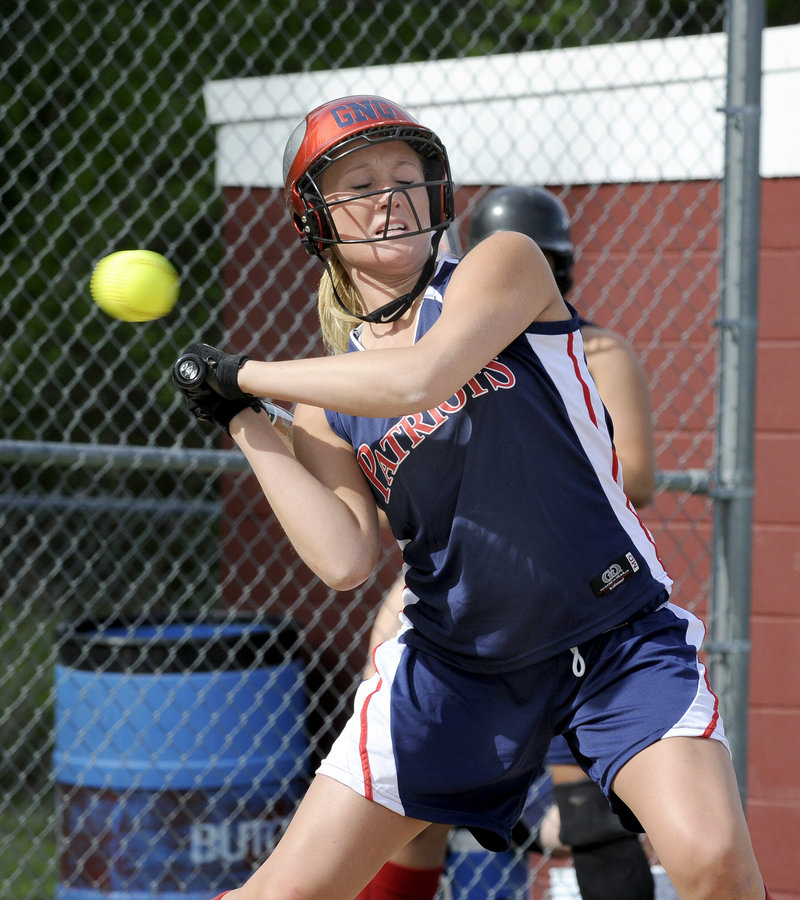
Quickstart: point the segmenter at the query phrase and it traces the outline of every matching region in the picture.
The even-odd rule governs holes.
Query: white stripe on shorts
[[[719,710],[719,700],[711,691],[705,667],[698,658],[697,663],[698,680],[695,698],[679,721],[663,735],[662,739],[677,736],[705,737],[720,741],[730,751]],[[666,607],[677,617],[687,622],[686,641],[698,651],[705,635],[705,628],[701,620],[686,610],[669,602]]]
[[[392,682],[400,660],[407,648],[395,637],[379,645],[374,652],[376,674],[359,685],[356,693],[353,713],[317,771],[350,787],[358,793],[400,814],[405,814],[399,795],[395,762],[391,734],[391,692]]]

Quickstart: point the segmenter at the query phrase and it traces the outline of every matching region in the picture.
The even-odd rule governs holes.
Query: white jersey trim
[[[558,390],[576,435],[597,476],[599,482],[616,517],[649,567],[653,577],[661,583],[669,594],[673,582],[664,568],[658,555],[653,537],[636,512],[629,500],[625,503],[621,502],[622,472],[615,454],[607,424],[604,406],[587,366],[580,331],[559,334],[526,333],[526,338]],[[610,445],[613,458],[608,457]]]

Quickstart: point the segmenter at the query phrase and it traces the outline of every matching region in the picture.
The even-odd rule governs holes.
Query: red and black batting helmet
[[[534,186],[504,186],[492,190],[478,202],[470,218],[468,243],[470,248],[488,236],[503,231],[514,231],[523,233],[533,239],[541,249],[552,256],[554,277],[562,295],[566,296],[573,284],[574,248],[570,233],[570,220],[565,206],[555,194],[543,188]]]
[[[317,254],[330,244],[341,243],[319,185],[320,176],[332,162],[366,145],[398,140],[407,142],[422,159],[425,185],[430,198],[430,226],[413,233],[445,230],[455,219],[454,194],[447,151],[438,136],[391,100],[374,95],[357,95],[326,102],[308,113],[292,133],[286,145],[283,161],[285,200],[302,242],[311,254]],[[371,240],[385,240],[383,236]]]

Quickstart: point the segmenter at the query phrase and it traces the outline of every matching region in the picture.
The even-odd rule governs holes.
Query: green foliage
[[[56,895],[57,879],[52,862],[58,858],[57,827],[55,812],[56,798],[48,794],[45,803],[30,803],[30,796],[22,795],[7,799],[6,803],[0,803],[0,812],[3,816],[5,827],[4,839],[0,844],[0,884],[13,885],[15,896],[29,900],[52,900]]]
[[[0,371],[13,401],[2,409],[6,437],[58,439],[59,432],[73,434],[75,439],[114,440],[113,428],[104,430],[99,418],[75,432],[69,419],[78,397],[64,397],[55,416],[43,402],[64,392],[63,368],[74,364],[76,323],[87,323],[85,342],[97,355],[86,363],[85,378],[102,380],[102,369],[116,351],[111,343],[102,344],[102,320],[88,318],[87,281],[93,263],[108,252],[127,247],[146,247],[166,253],[185,277],[181,301],[185,314],[166,343],[146,329],[129,347],[132,366],[131,399],[146,406],[142,385],[159,383],[175,348],[195,336],[185,322],[212,331],[222,300],[219,270],[222,253],[219,225],[222,209],[213,178],[214,134],[204,115],[202,87],[212,79],[506,52],[707,32],[722,29],[724,5],[714,0],[619,0],[615,4],[569,0],[547,5],[521,0],[440,0],[433,11],[429,0],[357,0],[333,4],[310,0],[277,0],[200,5],[179,0],[166,4],[85,2],[77,9],[65,0],[30,0],[8,15],[0,34],[0,56],[7,64],[0,84],[2,201],[8,216],[1,235],[5,261],[0,270],[0,327],[7,344]],[[13,377],[27,362],[33,345],[50,365],[35,386],[43,406],[27,409],[30,381]],[[800,17],[792,4],[769,0],[767,22],[783,25]],[[125,436],[133,443],[150,441],[152,423],[145,418]],[[102,394],[118,387],[101,388],[97,408],[106,401]],[[76,382],[67,392],[83,390]]]
[[[52,682],[51,671],[54,647],[52,621],[37,610],[33,616],[33,606],[24,611],[0,608],[0,688],[5,696],[17,698],[21,690],[25,708],[25,717],[0,715],[0,745],[3,749],[0,759],[0,793],[6,795],[21,784],[39,787],[50,763],[53,714],[50,695]],[[38,748],[32,759],[32,746]],[[20,772],[27,777],[20,779]]]

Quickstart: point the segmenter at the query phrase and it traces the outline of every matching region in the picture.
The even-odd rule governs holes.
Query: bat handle
[[[173,367],[172,372],[173,380],[177,387],[191,396],[203,393],[207,388],[205,384],[205,378],[208,372],[207,364],[199,355],[191,353],[187,353],[178,358]],[[293,422],[293,415],[287,410],[262,397],[258,401],[266,413],[271,423],[284,435],[290,434]]]
[[[280,426],[283,428],[291,428],[293,424],[293,415],[287,410],[274,404],[269,400],[263,398],[259,401],[271,423],[276,426]]]
[[[178,358],[173,367],[173,380],[180,389],[189,390],[202,385],[207,373],[207,365],[201,357],[192,353],[187,353]]]

